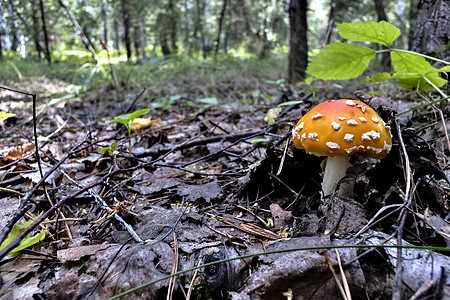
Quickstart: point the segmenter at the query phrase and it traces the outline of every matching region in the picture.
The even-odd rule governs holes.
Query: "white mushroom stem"
[[[336,156],[332,156],[334,157],[328,156],[325,163],[325,167],[323,179],[322,184],[322,189],[325,197],[326,196],[330,195],[334,192],[339,181],[345,176],[347,168],[351,166],[349,161],[350,157]]]

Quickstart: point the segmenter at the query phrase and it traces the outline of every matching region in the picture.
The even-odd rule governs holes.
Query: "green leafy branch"
[[[14,253],[29,247],[41,241],[45,238],[45,230],[42,230],[37,234],[33,236],[29,234],[22,240],[18,246],[8,253]],[[8,235],[4,242],[0,246],[0,251],[12,242],[19,234],[33,223],[38,217],[42,215],[42,213],[33,220],[30,220],[22,224],[16,224]]]
[[[449,97],[438,88],[442,86],[448,82],[439,76],[439,72],[450,72],[449,62],[418,53],[413,51],[391,48],[392,43],[399,37],[401,33],[399,29],[393,25],[384,21],[379,22],[368,22],[346,23],[336,24],[341,36],[349,40],[363,42],[374,42],[385,46],[389,49],[376,50],[363,46],[337,42],[325,46],[317,55],[313,57],[307,68],[307,73],[317,78],[327,80],[343,80],[355,78],[359,76],[368,68],[369,64],[375,57],[377,53],[389,52],[395,73],[379,73],[374,76],[369,76],[362,82],[376,82],[397,79],[400,86],[409,89],[418,88],[423,91],[428,91],[437,90],[445,98]],[[440,69],[433,67],[426,59],[433,60],[447,65]]]
[[[148,113],[151,109],[141,109],[143,110],[139,110],[132,113],[121,115],[115,117],[113,118],[115,119],[104,122],[107,124],[114,123],[118,123],[122,124],[126,127],[128,132],[129,146],[129,151],[131,155],[131,126],[133,121],[138,117]],[[116,145],[114,145],[114,149],[111,148],[111,154],[114,150]],[[105,149],[103,153],[104,153],[108,150],[106,149]],[[103,149],[99,150],[103,152]]]

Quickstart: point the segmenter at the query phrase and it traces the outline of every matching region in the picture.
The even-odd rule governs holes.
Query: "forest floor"
[[[444,299],[450,297],[450,259],[445,249],[450,247],[449,146],[450,110],[446,102],[397,115],[432,99],[418,93],[394,91],[389,97],[374,97],[361,93],[392,127],[393,145],[389,156],[377,163],[363,156],[354,156],[345,180],[354,182],[353,193],[347,197],[321,197],[321,158],[295,148],[290,140],[291,132],[298,119],[316,104],[327,99],[352,98],[357,85],[341,87],[325,84],[310,94],[304,88],[252,78],[196,87],[182,81],[165,87],[126,90],[122,87],[92,87],[79,94],[71,94],[74,88],[63,81],[42,78],[36,81],[9,82],[9,88],[37,92],[37,118],[33,119],[31,97],[0,89],[0,110],[17,114],[0,124],[0,225],[3,233],[15,224],[37,219],[28,229],[35,235],[45,230],[45,237],[28,243],[34,246],[3,257],[0,268],[0,298],[5,299],[106,299],[145,284],[141,289],[122,296],[127,299],[341,299],[350,295],[354,299],[385,299],[397,293],[417,299]],[[146,108],[151,110],[134,122],[130,137],[125,126],[118,123],[104,123],[116,117]],[[371,245],[394,245],[441,247],[440,252],[421,249],[372,248]],[[40,167],[36,158],[33,137],[34,122],[39,136]],[[232,260],[194,270],[198,266],[222,259]],[[269,109],[278,107],[277,114],[265,119]],[[187,270],[169,279],[168,275]]]

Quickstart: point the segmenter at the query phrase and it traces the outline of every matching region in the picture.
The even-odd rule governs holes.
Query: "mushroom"
[[[323,195],[328,196],[335,190],[338,183],[345,175],[347,168],[351,166],[349,162],[350,157],[356,153],[364,153],[377,160],[384,158],[391,149],[392,139],[389,127],[371,107],[360,101],[345,99],[331,100],[321,103],[313,108],[300,119],[292,131],[293,141],[296,148],[303,149],[308,153],[320,156],[328,156],[326,161],[322,184]]]

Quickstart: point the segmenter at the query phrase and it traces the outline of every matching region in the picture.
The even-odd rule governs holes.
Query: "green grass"
[[[247,90],[254,88],[255,82],[284,78],[287,72],[287,56],[281,54],[276,57],[261,60],[253,57],[242,58],[222,55],[215,60],[210,59],[206,60],[193,58],[183,55],[174,55],[167,57],[155,57],[142,64],[127,63],[124,57],[115,55],[112,57],[114,73],[121,89],[135,91],[140,89],[144,86],[153,89],[156,93],[177,90],[194,90],[201,91],[213,89],[217,86],[221,86]],[[13,83],[18,88],[21,82],[32,81],[38,81],[43,78],[62,81],[66,83],[87,88],[110,87],[114,85],[105,51],[99,53],[100,63],[95,65],[87,51],[71,51],[59,52],[55,51],[52,57],[54,61],[50,66],[44,60],[38,61],[32,58],[22,59],[15,53],[6,53],[4,60],[0,65],[0,83],[7,85]]]

